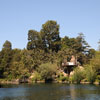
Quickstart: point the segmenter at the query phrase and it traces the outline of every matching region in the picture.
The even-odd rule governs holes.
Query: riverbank
[[[45,82],[44,80],[38,81],[26,80],[28,81],[21,81],[18,79],[8,80],[4,79],[0,79],[0,84],[19,84],[26,83],[31,84],[38,83],[36,84],[41,83],[53,83],[66,84],[91,84],[100,85],[100,83],[98,82],[92,82],[94,83],[86,82],[82,82],[78,83],[76,82],[62,81],[53,81]]]
[[[53,71],[49,69],[49,72],[47,68],[48,68],[46,65],[46,73],[45,70],[41,75],[39,72],[35,71],[34,72],[29,75],[31,76],[23,76],[17,79],[5,78],[0,79],[0,84],[16,84],[27,83],[31,84],[36,83],[58,83],[73,84],[71,83],[76,84],[98,84],[99,86],[100,82],[100,75],[97,75],[92,72],[90,72],[90,74],[88,69],[88,72],[87,72],[85,68],[81,66],[79,66],[69,73],[71,74],[69,76],[68,74],[63,71],[65,70],[57,69],[56,72],[53,72]],[[45,68],[44,69],[40,69],[43,71]],[[43,66],[41,67],[43,68]],[[55,67],[54,65],[53,67]],[[86,74],[88,73],[88,75]],[[50,67],[51,69],[51,66]],[[53,69],[54,71],[54,68]]]

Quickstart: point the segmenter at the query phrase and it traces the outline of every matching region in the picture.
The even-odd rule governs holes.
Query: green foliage
[[[10,64],[12,57],[12,51],[9,49],[3,49],[0,53],[0,73],[1,71],[0,77],[5,77],[7,76],[4,76],[9,74],[9,69],[11,62]],[[4,75],[4,73],[4,72],[8,73]]]
[[[12,45],[10,41],[6,40],[4,44],[3,45],[3,49],[11,50],[12,49]]]
[[[90,49],[89,52],[88,58],[92,58],[95,57],[96,51],[94,49]]]
[[[91,65],[86,65],[85,68],[85,75],[87,76],[85,76],[87,80],[91,83],[93,83],[95,81],[97,74],[95,70],[94,71]]]
[[[83,70],[79,68],[75,68],[74,70],[74,74],[73,74],[71,82],[72,81],[73,81],[77,83],[80,83],[83,78],[84,80],[84,70]]]
[[[35,70],[34,75],[32,81],[35,82],[43,80],[42,79],[41,75],[37,72]]]
[[[70,38],[66,36],[65,37],[61,39],[61,48],[60,52],[63,51],[61,52],[66,53],[67,57],[70,58],[70,56],[74,55],[77,56],[77,60],[82,64],[87,63],[88,62],[90,58],[92,58],[91,54],[92,54],[95,52],[91,49],[89,49],[89,46],[87,42],[85,41],[83,33],[80,33],[78,37],[76,38]]]
[[[96,77],[96,81],[99,82],[100,85],[100,75],[97,75]]]
[[[100,52],[96,52],[95,56],[92,60],[91,58],[90,65],[92,66],[93,70],[94,70],[98,73],[96,74],[100,74]]]
[[[57,51],[56,52],[60,49],[60,41],[59,30],[59,26],[56,21],[50,20],[48,21],[44,24],[42,25],[41,34],[42,39],[45,47],[43,48],[50,49],[53,51]]]
[[[61,82],[65,81],[68,81],[69,80],[68,76],[65,76],[61,73],[59,73],[57,80],[58,81],[63,81]]]
[[[74,80],[72,76],[70,76],[69,79],[69,83],[74,83]]]
[[[40,65],[38,69],[38,74],[39,72],[43,80],[44,79],[46,80],[44,81],[51,79],[49,80],[53,80],[53,78],[55,75],[57,71],[57,65],[56,64],[46,63],[41,65]]]
[[[28,35],[28,40],[27,49],[30,50],[39,48],[42,49],[42,42],[41,38],[40,33],[34,30],[29,30]]]

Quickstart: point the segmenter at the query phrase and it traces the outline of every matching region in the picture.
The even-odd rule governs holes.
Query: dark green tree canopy
[[[81,51],[83,51],[83,53],[87,53],[89,51],[89,47],[90,47],[88,43],[85,41],[85,37],[83,33],[79,33],[79,36],[77,38],[78,41],[81,45]]]
[[[38,48],[42,47],[41,46],[41,38],[39,32],[38,32],[34,30],[29,30],[28,35],[28,40],[27,49],[30,50]]]
[[[4,44],[3,45],[3,49],[7,49],[11,50],[12,49],[12,45],[10,41],[6,40]]]
[[[59,26],[56,21],[50,20],[46,22],[46,23],[42,25],[41,34],[42,39],[44,44],[45,44],[46,48],[49,49],[56,51],[58,51],[60,47],[60,41],[59,30]]]
[[[88,60],[91,56],[92,51],[91,53],[90,48],[90,47],[86,41],[85,42],[84,34],[82,33],[80,33],[78,37],[74,38],[70,38],[66,36],[65,37],[61,39],[61,50],[65,50],[63,51],[68,50],[66,51],[70,50],[69,51],[67,55],[73,55],[77,56],[78,61],[82,64],[88,61]]]

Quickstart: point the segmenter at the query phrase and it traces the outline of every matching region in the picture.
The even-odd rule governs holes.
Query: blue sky
[[[55,20],[60,26],[60,36],[63,37],[65,36],[74,37],[78,36],[78,33],[83,32],[86,37],[85,38],[86,40],[92,48],[97,49],[98,45],[97,42],[99,41],[100,37],[100,0],[0,0],[0,51],[2,48],[2,46],[5,41],[8,40],[12,43],[12,47],[15,48],[19,48],[21,49],[26,48],[27,42],[28,42],[27,39],[28,30],[31,29],[36,29],[34,30],[40,31],[42,24],[43,24],[48,20]]]

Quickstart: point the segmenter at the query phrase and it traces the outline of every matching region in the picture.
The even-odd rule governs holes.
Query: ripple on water
[[[69,84],[71,85],[67,84],[38,84],[30,85],[26,84],[22,84],[20,85],[5,85],[1,86],[0,91],[0,100],[100,100],[99,97],[100,99],[100,86],[98,85],[99,86],[91,85],[83,85]]]

